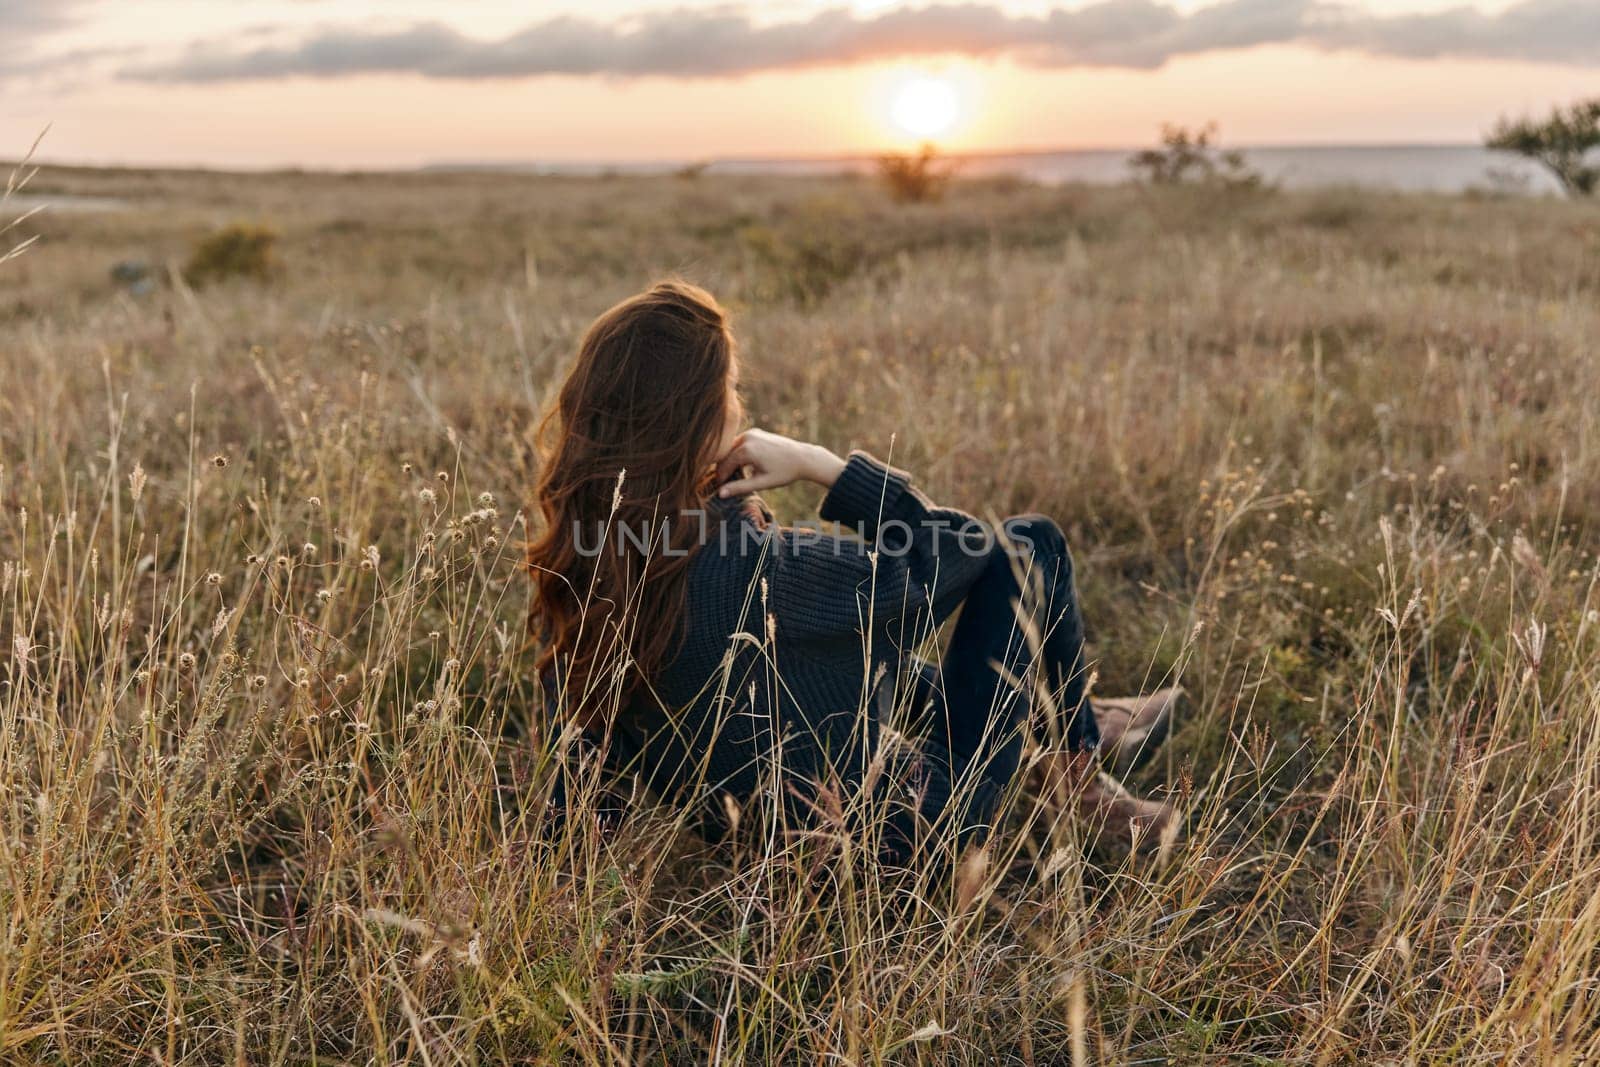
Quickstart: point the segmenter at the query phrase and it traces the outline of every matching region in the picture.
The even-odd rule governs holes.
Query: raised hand
[[[825,447],[753,428],[739,434],[731,448],[718,464],[717,478],[722,484],[718,495],[724,498],[784,486],[797,481],[811,481],[826,488],[833,486],[846,462]],[[740,476],[732,481],[725,481],[736,474]]]

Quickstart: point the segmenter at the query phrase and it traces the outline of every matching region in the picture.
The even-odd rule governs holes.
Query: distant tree
[[[935,146],[925,143],[916,154],[884,154],[878,158],[878,172],[893,199],[898,202],[909,203],[939,200],[955,171],[954,164],[940,163]]]
[[[1175,124],[1162,124],[1159,147],[1138,152],[1127,161],[1138,177],[1153,184],[1180,184],[1188,182],[1215,183],[1238,187],[1255,187],[1262,184],[1262,177],[1247,165],[1242,152],[1235,150],[1224,151],[1216,144],[1218,128],[1214,121],[1193,131]]]
[[[1566,108],[1556,107],[1548,118],[1542,121],[1529,118],[1501,119],[1486,139],[1486,147],[1516,153],[1536,161],[1551,171],[1569,196],[1592,195],[1600,190],[1600,164],[1589,163],[1589,156],[1600,150],[1600,97],[1575,103]]]

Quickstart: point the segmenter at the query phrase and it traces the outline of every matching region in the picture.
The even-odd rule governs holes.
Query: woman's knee
[[[1035,556],[1050,556],[1062,559],[1070,571],[1071,558],[1065,535],[1057,522],[1047,516],[1036,514],[1026,514],[1009,518],[1002,524],[1006,541],[1010,542],[1013,550],[1020,550]]]

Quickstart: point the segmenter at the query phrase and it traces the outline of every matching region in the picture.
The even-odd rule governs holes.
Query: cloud
[[[1520,0],[1495,15],[1465,6],[1424,14],[1382,16],[1337,0],[1224,0],[1185,14],[1159,0],[1096,0],[1084,7],[1056,9],[1040,16],[1010,15],[985,3],[941,3],[861,18],[844,9],[826,10],[800,21],[764,25],[735,9],[662,11],[611,24],[573,16],[546,19],[495,41],[470,38],[440,22],[424,22],[393,29],[329,28],[287,42],[246,48],[226,39],[196,42],[172,60],[126,67],[121,76],[134,80],[189,83],[393,73],[450,79],[486,79],[557,75],[693,78],[733,77],[760,72],[947,54],[981,57],[1005,56],[1039,67],[1110,67],[1151,69],[1178,57],[1267,44],[1295,44],[1389,56],[1510,59],[1600,66],[1600,0]]]
[[[82,0],[0,0],[0,76],[16,73],[27,73],[41,66],[41,61],[31,51],[34,40],[71,26],[75,21],[76,10],[83,6]]]
[[[16,80],[31,80],[35,86],[59,88],[81,81],[86,70],[104,71],[149,55],[141,46],[106,43],[63,47],[63,42],[50,40],[65,31],[73,31],[88,23],[97,0],[0,0],[0,84]]]
[[[1327,48],[1346,48],[1412,58],[1479,57],[1600,66],[1600,0],[1524,0],[1493,16],[1473,8],[1460,7],[1436,13],[1387,17],[1366,16],[1332,20],[1317,28],[1313,41]]]
[[[11,35],[18,35],[48,32],[69,23],[68,10],[73,5],[63,0],[4,0],[0,5],[0,31],[6,34],[8,39],[16,39]]]

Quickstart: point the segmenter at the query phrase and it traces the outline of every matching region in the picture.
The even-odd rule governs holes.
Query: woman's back
[[[686,603],[677,653],[663,665],[649,693],[640,695],[628,717],[624,743],[638,770],[658,793],[703,805],[715,819],[726,808],[721,793],[741,804],[760,788],[766,775],[778,775],[799,801],[810,802],[814,783],[837,783],[847,791],[859,783],[878,744],[880,727],[871,696],[877,685],[899,673],[904,657],[950,614],[985,564],[993,535],[963,511],[937,508],[909,486],[909,478],[862,453],[854,453],[823,502],[821,517],[865,536],[775,525],[757,497],[713,500],[706,511],[705,536],[689,567]],[[935,771],[918,767],[917,753],[908,747],[894,762],[918,780],[930,806],[942,806],[950,788]]]

